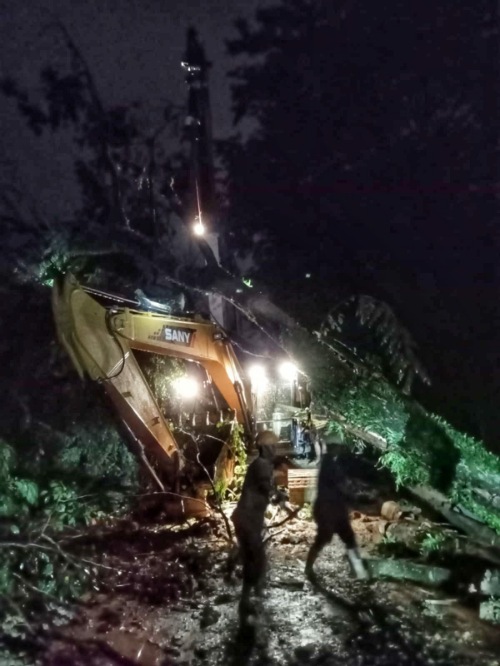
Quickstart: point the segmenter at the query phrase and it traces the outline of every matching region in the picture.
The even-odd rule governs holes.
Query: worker
[[[239,547],[239,554],[243,564],[243,582],[242,593],[239,608],[241,622],[250,621],[250,617],[256,614],[251,601],[251,594],[253,590],[258,598],[262,596],[266,567],[266,558],[263,538],[264,520],[266,509],[276,492],[274,480],[274,470],[275,446],[278,442],[278,438],[271,431],[263,431],[256,437],[256,444],[259,455],[248,467],[239,501],[232,516]]]
[[[308,553],[305,571],[307,577],[314,580],[313,566],[322,549],[330,542],[335,534],[339,536],[345,547],[348,559],[353,571],[358,579],[368,579],[368,573],[358,548],[355,535],[350,522],[347,501],[342,489],[340,476],[333,451],[329,447],[321,459],[318,480],[317,496],[313,508],[313,516],[317,526],[317,531],[315,539]]]

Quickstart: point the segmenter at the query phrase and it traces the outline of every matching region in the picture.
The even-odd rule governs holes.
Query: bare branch
[[[216,508],[223,520],[225,525],[229,542],[233,544],[233,537],[231,527],[228,519],[217,496],[217,492],[212,478],[205,465],[201,462],[200,457],[201,453],[199,447],[198,438],[189,432],[181,429],[182,432],[191,438],[197,449],[196,460],[199,465],[204,472],[211,486],[214,497]]]

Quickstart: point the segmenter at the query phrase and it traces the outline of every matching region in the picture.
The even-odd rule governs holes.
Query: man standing
[[[349,512],[346,499],[341,487],[341,481],[334,454],[329,450],[322,456],[318,478],[318,490],[313,509],[313,514],[317,527],[315,540],[311,547],[307,558],[305,572],[309,578],[314,578],[313,566],[322,549],[332,540],[334,534],[338,534],[344,544],[350,564],[357,578],[368,579],[368,572],[359,553],[355,536],[349,518]]]
[[[240,498],[232,517],[239,546],[240,554],[243,564],[243,585],[240,603],[240,619],[245,622],[252,611],[252,607],[250,597],[253,589],[257,596],[261,596],[265,577],[266,563],[265,548],[263,540],[264,518],[266,509],[275,491],[273,462],[275,453],[274,446],[278,443],[278,439],[271,431],[264,431],[257,436],[256,443],[260,455],[249,465],[245,478]]]

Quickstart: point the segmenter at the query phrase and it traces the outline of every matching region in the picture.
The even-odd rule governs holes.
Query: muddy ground
[[[77,549],[102,565],[96,590],[83,597],[71,622],[51,629],[51,638],[40,660],[46,666],[113,666],[117,665],[166,666],[239,665],[305,666],[432,665],[500,666],[500,630],[477,619],[477,610],[450,600],[450,594],[403,582],[378,581],[358,582],[352,578],[340,543],[334,541],[317,562],[318,584],[314,586],[303,576],[305,558],[314,533],[313,523],[305,515],[277,529],[268,544],[269,572],[262,615],[254,631],[241,631],[238,624],[239,576],[228,581],[226,564],[229,547],[222,519],[179,526],[124,524],[89,534]],[[377,517],[358,512],[352,517],[364,553],[372,552],[381,534]]]

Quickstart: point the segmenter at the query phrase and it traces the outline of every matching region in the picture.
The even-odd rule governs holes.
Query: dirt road
[[[304,561],[314,533],[310,520],[295,520],[274,536],[268,547],[270,567],[263,612],[255,631],[241,633],[236,615],[241,582],[224,580],[228,548],[222,523],[189,526],[176,530],[160,526],[132,529],[112,530],[89,539],[85,546],[86,555],[104,564],[98,590],[85,596],[70,624],[54,629],[53,637],[41,660],[45,666],[114,666],[118,664],[148,666],[243,666],[247,665],[290,666],[364,666],[429,665],[500,666],[500,631],[476,620],[477,614],[456,604],[424,604],[424,600],[439,601],[444,594],[403,583],[381,581],[361,583],[352,579],[340,543],[335,542],[322,553],[317,566],[319,585],[314,587],[303,577]],[[431,617],[424,608],[437,608]],[[364,535],[358,531],[362,547]]]

